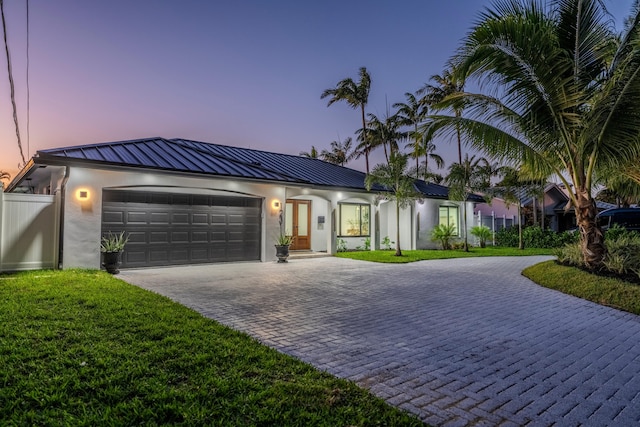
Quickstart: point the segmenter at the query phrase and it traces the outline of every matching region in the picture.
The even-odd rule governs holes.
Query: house
[[[575,226],[575,215],[573,210],[565,210],[569,202],[569,197],[557,183],[547,183],[543,189],[544,197],[537,196],[523,189],[519,194],[523,226],[536,224],[541,226],[544,217],[544,227],[558,232],[567,230]],[[518,225],[518,209],[516,204],[506,202],[501,198],[495,196],[490,204],[481,204],[476,206],[476,216],[486,222],[483,218],[491,218],[498,223],[496,229],[506,226]]]
[[[29,162],[7,188],[7,192],[55,195],[60,199],[58,257],[60,267],[100,268],[100,240],[105,234],[125,232],[130,237],[123,256],[123,268],[237,261],[275,261],[274,239],[281,231],[296,238],[291,249],[335,253],[337,239],[343,239],[348,248],[363,247],[366,239],[370,239],[372,249],[378,248],[384,236],[396,240],[395,204],[378,198],[380,187],[367,192],[362,172],[310,158],[188,140],[155,137],[142,139],[41,150]],[[401,241],[403,249],[434,247],[429,237],[433,227],[439,223],[453,223],[461,235],[462,210],[461,203],[449,201],[447,187],[416,180],[415,187],[425,197],[401,212]],[[469,226],[472,218],[474,200],[468,200]]]

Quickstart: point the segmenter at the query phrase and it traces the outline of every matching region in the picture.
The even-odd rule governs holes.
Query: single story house
[[[40,150],[6,188],[6,192],[56,195],[59,199],[58,263],[61,268],[78,267],[99,268],[101,263],[100,248],[101,237],[109,233],[126,232],[130,238],[123,255],[123,268],[235,261],[275,261],[274,239],[282,232],[296,237],[291,249],[334,253],[339,239],[349,248],[364,247],[367,239],[372,249],[379,248],[381,240],[388,236],[393,242],[397,238],[394,202],[380,200],[378,187],[368,192],[364,185],[365,173],[311,158],[187,140],[154,137],[142,139]],[[416,180],[415,187],[425,197],[401,212],[401,248],[408,249],[435,247],[429,236],[434,225],[451,222],[462,235],[462,203],[449,201],[447,187]],[[468,202],[468,222],[471,227],[475,199]]]

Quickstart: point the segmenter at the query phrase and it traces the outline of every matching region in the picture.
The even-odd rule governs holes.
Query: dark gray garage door
[[[242,197],[104,190],[103,195],[102,234],[126,232],[130,237],[123,256],[122,268],[254,260],[260,260],[261,222],[261,199]]]

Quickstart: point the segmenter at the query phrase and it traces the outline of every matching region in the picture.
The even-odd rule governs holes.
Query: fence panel
[[[59,202],[59,196],[5,193],[0,193],[0,271],[11,271],[47,268],[56,268],[58,264]]]

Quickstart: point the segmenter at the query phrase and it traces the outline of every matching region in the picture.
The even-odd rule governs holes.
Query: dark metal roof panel
[[[101,162],[106,162],[110,164],[190,172],[196,172],[217,175],[294,182],[298,180],[276,170],[271,170],[251,164],[239,159],[242,156],[228,157],[217,156],[212,150],[208,152],[191,148],[173,141],[160,138],[144,139],[42,150],[38,151],[38,156],[43,157],[47,156]],[[211,144],[199,143],[205,145]]]

